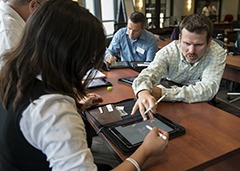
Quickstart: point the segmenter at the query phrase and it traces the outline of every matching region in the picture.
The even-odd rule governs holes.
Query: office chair
[[[232,14],[227,14],[224,16],[224,20],[222,21],[227,22],[232,22],[234,18]]]
[[[117,23],[115,23],[114,26],[114,33],[112,34],[115,34],[119,29],[127,26],[127,23],[121,22]]]
[[[110,44],[112,40],[113,36],[109,37],[107,37],[106,40],[106,46],[108,47]]]
[[[175,27],[172,32],[170,38],[172,40],[178,40],[179,38],[179,34],[180,32],[179,27]]]

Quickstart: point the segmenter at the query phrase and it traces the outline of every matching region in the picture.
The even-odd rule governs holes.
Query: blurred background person
[[[127,27],[119,29],[114,35],[112,40],[109,46],[106,51],[105,55],[105,59],[108,64],[110,64],[114,63],[118,60],[119,61],[152,61],[158,48],[157,39],[153,34],[145,29],[146,21],[145,15],[140,12],[133,12],[130,16],[128,20]]]
[[[217,21],[217,17],[216,13],[217,15],[217,10],[215,6],[209,1],[210,2],[206,2],[206,3],[202,10],[202,14],[206,16],[207,17],[209,17],[212,22],[213,22]]]
[[[7,50],[11,49],[18,41],[21,35],[25,25],[25,23],[28,18],[33,11],[42,4],[42,3],[47,0],[6,0],[0,2],[0,52],[0,56]],[[0,59],[0,69],[3,64],[1,58],[1,56]]]

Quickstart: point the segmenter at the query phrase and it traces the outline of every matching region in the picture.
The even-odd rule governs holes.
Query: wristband
[[[141,171],[139,164],[132,158],[128,157],[130,158],[125,159],[130,162],[134,165],[137,170],[137,171]]]

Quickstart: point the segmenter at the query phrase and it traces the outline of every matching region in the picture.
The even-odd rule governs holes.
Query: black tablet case
[[[182,87],[183,85],[184,84],[177,83],[169,80],[165,78],[162,78],[160,82],[160,84],[167,88],[171,88],[169,87],[174,86]],[[131,86],[134,80],[137,76],[131,76],[133,77],[129,77],[119,78],[118,81],[127,85]]]
[[[135,145],[131,147],[128,147],[123,143],[114,135],[110,129],[119,126],[124,125],[133,124],[137,122],[142,121],[142,117],[139,111],[134,115],[130,115],[132,108],[136,101],[136,99],[127,99],[110,105],[114,106],[113,107],[113,111],[112,112],[108,112],[106,105],[97,106],[97,107],[90,109],[86,111],[86,115],[92,119],[98,127],[99,128],[99,132],[97,133],[101,132],[107,136],[119,149],[122,153],[126,153],[125,154],[134,152],[138,147],[140,144]],[[180,125],[173,122],[160,114],[155,115],[155,117],[165,123],[168,123],[175,126],[175,132],[169,134],[169,139],[171,139],[179,136],[185,134],[185,128]],[[124,110],[129,114],[126,116],[121,117],[121,112],[118,111],[115,107],[116,106],[124,106]],[[102,107],[103,113],[101,113],[98,107]]]
[[[134,80],[137,76],[131,76],[133,77],[129,77],[119,78],[118,81],[127,85],[131,86]]]
[[[131,68],[133,69],[138,68],[142,68],[142,69],[147,67],[150,63],[151,62],[144,61],[146,62],[136,61],[119,61],[115,62],[116,63],[110,65],[109,68],[112,69],[127,68]]]

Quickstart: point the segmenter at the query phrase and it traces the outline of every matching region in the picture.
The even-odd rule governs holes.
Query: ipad
[[[88,89],[100,87],[108,86],[112,86],[112,84],[104,78],[97,78],[99,79],[94,79],[90,80],[87,86]]]
[[[127,147],[130,148],[140,145],[146,136],[149,132],[149,129],[146,128],[146,125],[148,125],[152,127],[156,127],[155,126],[164,130],[168,132],[169,134],[170,135],[176,131],[176,129],[175,125],[165,121],[159,119],[155,117],[155,121],[152,123],[150,120],[138,122],[130,125],[121,126],[113,127],[115,128],[110,128],[110,130],[114,135],[116,137]]]
[[[139,62],[141,61],[135,61],[131,62],[131,63],[134,68],[138,67],[145,68],[149,66],[150,62],[151,61],[147,61],[141,62],[143,61]]]
[[[133,76],[131,77],[119,78],[118,81],[127,85],[131,86],[134,80],[137,76]]]
[[[124,68],[131,68],[130,63],[131,62],[125,61],[120,61],[116,62],[110,65],[109,68],[112,69],[117,68],[115,69]]]

